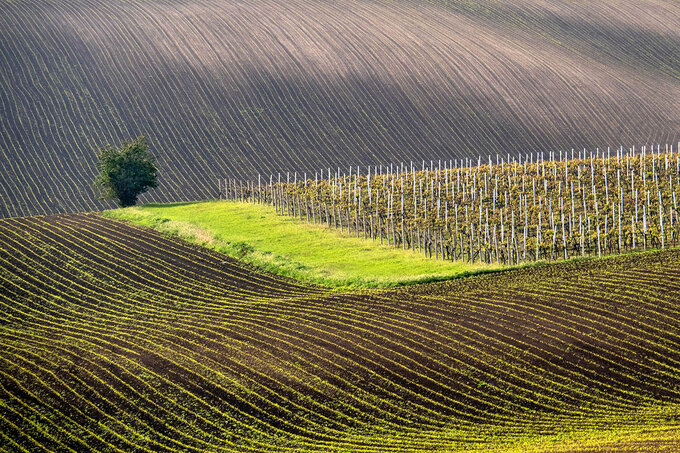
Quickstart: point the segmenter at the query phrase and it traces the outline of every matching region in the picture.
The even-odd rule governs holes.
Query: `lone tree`
[[[148,150],[148,144],[145,137],[141,136],[133,140],[123,142],[120,148],[110,147],[104,148],[99,156],[99,168],[100,172],[95,182],[102,192],[101,199],[117,199],[121,207],[131,206],[136,204],[138,196],[151,188],[157,187],[157,176],[156,159]]]

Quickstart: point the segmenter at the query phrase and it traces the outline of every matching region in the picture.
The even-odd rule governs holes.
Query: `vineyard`
[[[357,165],[425,159],[475,159],[477,155],[519,153],[620,144],[676,143],[680,136],[680,13],[675,0],[564,2],[529,0],[402,0],[394,1],[248,0],[236,2],[212,0],[4,0],[0,8],[0,217],[95,210],[113,206],[97,200],[93,187],[97,149],[145,134],[160,163],[160,187],[144,197],[144,201],[186,201],[217,197],[214,181],[224,175],[243,180],[283,170],[301,173],[342,163]]]
[[[0,449],[12,451],[146,451],[150,452],[249,451],[521,451],[660,450],[677,446],[680,420],[680,252],[673,250],[520,269],[448,282],[388,291],[336,292],[257,272],[225,256],[126,223],[90,214],[0,220]]]
[[[542,154],[500,157],[430,162],[417,169],[413,163],[366,168],[364,174],[358,166],[342,174],[340,169],[315,172],[312,179],[306,173],[298,180],[298,173],[271,176],[265,182],[244,183],[229,179],[219,180],[221,194],[226,198],[273,204],[278,212],[322,224],[399,248],[410,249],[438,259],[514,265],[519,263],[590,256],[600,257],[632,250],[664,249],[678,244],[680,228],[676,194],[680,185],[680,154],[667,145],[628,151],[624,149],[550,153],[546,160]]]

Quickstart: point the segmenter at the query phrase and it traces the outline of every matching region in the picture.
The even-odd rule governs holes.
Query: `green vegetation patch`
[[[106,211],[105,216],[127,220],[207,246],[265,270],[289,277],[337,288],[359,288],[386,287],[448,279],[497,268],[496,266],[436,260],[422,256],[416,252],[400,249],[328,228],[276,214],[273,207],[248,203],[227,201],[213,201],[193,203],[157,204]]]

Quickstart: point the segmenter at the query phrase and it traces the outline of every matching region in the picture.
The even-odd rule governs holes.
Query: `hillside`
[[[593,451],[599,448],[656,451],[677,446],[680,418],[680,252],[676,250],[518,270],[399,290],[339,293],[256,272],[223,255],[95,214],[3,219],[0,228],[0,449],[15,451],[391,451]]]
[[[145,133],[161,164],[162,186],[145,200],[176,201],[213,198],[217,191],[216,178],[228,175],[244,177],[280,171],[310,172],[328,167],[577,148],[678,142],[680,126],[680,10],[675,1],[603,2],[484,1],[319,1],[109,0],[12,0],[0,2],[0,217],[89,210],[107,206],[95,200],[92,186],[97,148]]]

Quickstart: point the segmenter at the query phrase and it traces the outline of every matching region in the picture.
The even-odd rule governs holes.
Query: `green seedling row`
[[[560,451],[574,447],[621,447],[644,451],[644,445],[671,446],[676,442],[680,397],[680,332],[677,325],[680,278],[677,270],[680,254],[674,250],[516,269],[447,282],[386,290],[341,292],[308,285],[256,271],[218,253],[123,222],[90,214],[0,220],[0,378],[2,447],[9,450],[112,451],[254,451]]]

